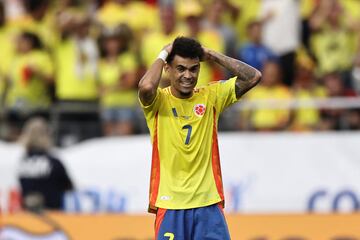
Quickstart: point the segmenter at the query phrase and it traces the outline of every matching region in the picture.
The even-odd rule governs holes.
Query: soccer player
[[[139,82],[139,99],[144,112],[152,140],[153,145],[149,211],[156,214],[155,229],[156,239],[181,240],[230,239],[226,222],[223,213],[224,199],[217,138],[217,124],[220,113],[228,106],[235,102],[246,92],[260,82],[261,72],[238,60],[226,56],[201,46],[196,40],[184,37],[177,37],[173,43],[164,47],[157,58]],[[220,81],[201,88],[195,88],[200,70],[200,64],[202,60],[215,62],[233,73],[236,76],[226,81]],[[163,68],[171,80],[171,85],[163,89],[158,88]]]

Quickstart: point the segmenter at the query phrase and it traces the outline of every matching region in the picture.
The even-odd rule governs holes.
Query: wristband
[[[169,54],[166,50],[162,50],[159,54],[157,58],[161,59],[165,62],[166,62],[166,58],[167,58]]]

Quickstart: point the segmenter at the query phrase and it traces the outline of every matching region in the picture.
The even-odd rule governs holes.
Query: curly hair
[[[180,56],[180,57],[193,59],[198,58],[201,60],[203,59],[204,51],[201,45],[197,40],[190,38],[181,36],[176,38],[173,43],[172,49],[167,58],[167,63],[171,63],[176,55]]]

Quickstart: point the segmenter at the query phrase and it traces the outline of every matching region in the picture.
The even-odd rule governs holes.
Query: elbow
[[[139,82],[138,87],[138,89],[140,93],[142,93],[146,95],[154,93],[156,90],[156,86],[153,86],[155,85],[146,81],[143,81],[143,79]]]
[[[252,87],[256,86],[261,80],[262,78],[262,73],[258,70],[256,70],[255,75],[252,80],[251,83],[252,81]]]
[[[257,85],[261,80],[262,78],[262,73],[258,70],[256,70],[255,79]]]

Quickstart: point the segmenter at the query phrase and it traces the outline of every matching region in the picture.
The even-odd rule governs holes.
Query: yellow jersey
[[[50,93],[46,82],[42,79],[32,73],[30,69],[33,68],[37,70],[40,74],[48,77],[52,77],[54,72],[54,67],[50,57],[47,52],[40,50],[34,50],[24,54],[18,54],[14,56],[9,74],[10,80],[10,86],[6,98],[6,105],[11,108],[20,108],[30,110],[39,109],[47,109],[51,103]]]
[[[235,90],[235,77],[229,80],[213,83],[201,88],[195,88],[191,97],[186,99],[180,99],[173,96],[169,87],[157,90],[157,94],[152,103],[148,106],[141,105],[143,109],[152,140],[153,149],[152,156],[152,165],[150,185],[150,197],[149,211],[154,212],[157,208],[174,209],[188,209],[206,206],[220,202],[224,203],[224,198],[217,137],[217,124],[220,113],[228,106],[237,101]]]
[[[99,61],[98,72],[98,77],[100,85],[108,87],[113,87],[114,90],[101,97],[100,100],[101,105],[106,108],[117,107],[132,107],[136,106],[137,102],[137,96],[136,89],[117,89],[116,87],[119,83],[119,79],[124,73],[136,71],[137,66],[136,59],[134,54],[130,52],[125,52],[119,56],[118,61],[111,63],[107,62],[104,60]]]
[[[89,57],[84,54],[79,54],[81,57],[81,61],[78,60],[77,52],[78,52],[75,40],[73,39],[68,39],[61,42],[56,46],[55,51],[55,59],[57,71],[56,72],[56,94],[59,100],[83,100],[87,101],[96,100],[98,96],[97,88],[96,75],[97,74],[96,67],[91,64]],[[81,67],[77,68],[78,65],[81,65]]]

